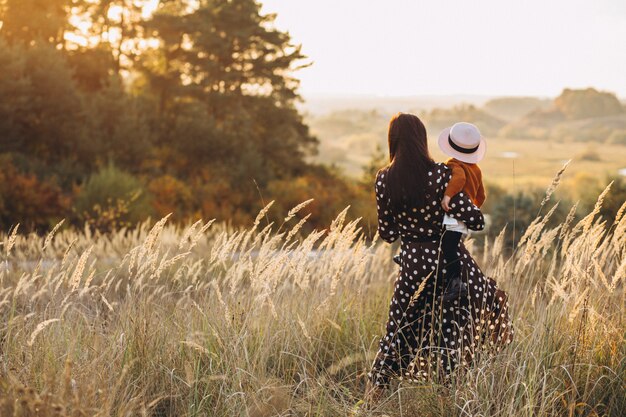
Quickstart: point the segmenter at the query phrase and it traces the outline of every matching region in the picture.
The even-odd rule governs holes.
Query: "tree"
[[[380,144],[377,144],[375,150],[372,154],[370,160],[367,164],[363,166],[363,171],[362,180],[361,180],[365,187],[371,187],[371,185],[375,180],[377,172],[383,167],[389,163],[389,159],[386,153]]]
[[[152,117],[154,112],[149,103],[141,97],[135,97],[125,92],[122,80],[115,75],[110,77],[100,90],[90,94],[90,99],[85,105],[86,112],[89,116],[87,123],[89,134],[89,141],[98,147],[98,162],[106,162],[113,161],[120,167],[134,174],[138,174],[142,168],[142,162],[150,155],[152,146],[152,133],[151,126],[153,122]]]
[[[297,81],[287,75],[294,63],[304,58],[300,47],[291,44],[289,35],[271,27],[275,15],[260,15],[260,5],[253,0],[200,0],[190,13],[190,5],[181,0],[165,1],[163,6],[146,25],[148,37],[158,37],[162,43],[162,70],[172,69],[180,75],[178,81],[183,84],[188,94],[204,101],[218,97],[232,99],[231,95],[238,97],[242,95],[271,96],[278,105],[289,105],[296,97]],[[215,105],[212,110],[226,118],[229,112]]]
[[[114,59],[110,50],[106,45],[100,45],[90,48],[79,48],[66,51],[67,61],[73,72],[73,78],[82,91],[89,93],[97,92],[108,84],[110,79],[115,72],[115,66]]]
[[[119,76],[123,72],[132,70],[135,59],[146,46],[142,46],[144,11],[150,2],[149,0],[98,0],[94,1],[82,0],[75,0],[74,14],[79,15],[90,24],[85,34],[92,42],[97,41],[95,49],[108,51],[113,69]],[[75,46],[81,52],[92,49],[83,47]]]
[[[50,166],[66,161],[72,161],[70,169],[75,173],[65,172],[70,176],[74,175],[81,165],[92,163],[97,151],[94,143],[86,140],[85,121],[86,114],[83,105],[83,98],[72,77],[72,73],[61,51],[48,44],[38,44],[30,47],[20,44],[10,46],[0,39],[0,104],[0,146],[3,151],[22,154],[35,163],[41,163]]]
[[[0,34],[11,43],[20,42],[30,44],[36,42],[44,42],[59,45],[63,43],[65,31],[68,25],[68,16],[74,0],[2,0],[0,4],[0,20],[2,24]]]
[[[273,28],[274,15],[261,15],[261,5],[254,0],[161,0],[155,14],[145,13],[149,0],[0,0],[0,155],[13,165],[16,177],[47,196],[58,187],[59,193],[74,199],[75,209],[96,227],[105,231],[130,215],[131,206],[126,206],[126,196],[100,197],[118,189],[116,181],[152,191],[156,199],[149,204],[159,212],[177,209],[179,220],[186,216],[222,214],[236,222],[251,220],[259,207],[258,193],[270,193],[271,184],[286,186],[295,178],[308,178],[304,183],[322,187],[322,183],[309,179],[314,176],[305,158],[315,152],[317,142],[296,107],[298,82],[290,74],[305,60],[298,45],[293,44],[288,34]],[[54,213],[42,211],[49,221],[56,215],[71,218],[68,205],[56,204]],[[350,188],[334,173],[326,173],[327,181],[335,181],[337,191]],[[124,173],[117,176],[102,168],[111,163]],[[107,183],[107,192],[94,191],[101,180]],[[97,223],[96,214],[104,218],[104,223]],[[94,200],[100,211],[92,210]]]
[[[303,158],[316,143],[295,107],[297,82],[288,75],[297,62],[304,58],[299,47],[291,44],[289,35],[270,27],[274,16],[260,14],[260,5],[254,1],[202,0],[191,11],[185,1],[166,1],[145,26],[146,36],[160,39],[160,47],[144,54],[140,62],[142,70],[158,102],[159,118],[162,123],[160,143],[178,147],[194,160],[190,168],[212,162],[223,155],[227,164],[247,168],[243,174],[247,179],[258,178],[264,183],[273,177],[293,175],[304,162]],[[259,163],[243,166],[240,161],[256,159]],[[180,131],[194,131],[193,137],[180,135]],[[192,120],[186,116],[191,113],[199,115]]]

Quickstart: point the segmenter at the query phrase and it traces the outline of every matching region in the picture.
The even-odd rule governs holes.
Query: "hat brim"
[[[468,154],[457,151],[450,146],[448,139],[451,129],[451,127],[448,127],[441,132],[438,139],[438,144],[443,153],[449,156],[459,160],[463,162],[470,163],[477,163],[481,161],[484,157],[486,153],[486,148],[487,148],[485,139],[481,136],[481,139],[478,148],[475,152]]]

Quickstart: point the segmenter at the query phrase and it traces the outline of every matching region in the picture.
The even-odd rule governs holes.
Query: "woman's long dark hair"
[[[404,206],[411,207],[418,207],[423,205],[426,199],[428,179],[428,173],[435,164],[428,150],[426,127],[416,115],[399,113],[391,118],[389,125],[388,138],[390,161],[386,182],[386,190],[392,206],[398,211],[402,210]]]

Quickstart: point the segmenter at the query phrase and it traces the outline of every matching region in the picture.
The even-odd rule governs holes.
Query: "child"
[[[486,142],[475,125],[468,123],[460,122],[445,130],[440,134],[438,142],[439,146],[444,153],[452,158],[445,162],[452,171],[451,177],[444,194],[441,204],[446,213],[450,210],[450,201],[453,196],[462,191],[469,197],[476,206],[480,208],[484,202],[486,196],[482,180],[482,172],[477,164],[486,154]],[[445,214],[443,223],[444,229],[441,246],[442,253],[446,263],[444,268],[446,271],[444,284],[445,288],[443,298],[444,302],[452,301],[467,293],[467,286],[461,279],[460,263],[457,252],[461,238],[469,232],[464,223]]]

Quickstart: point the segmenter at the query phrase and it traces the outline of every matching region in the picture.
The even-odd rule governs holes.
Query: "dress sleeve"
[[[388,198],[385,191],[385,172],[381,170],[378,173],[376,177],[375,190],[377,206],[378,222],[378,233],[383,240],[389,243],[394,242],[399,236],[399,229],[391,210]]]
[[[448,215],[465,223],[470,230],[479,231],[484,229],[485,225],[483,214],[477,206],[473,204],[471,200],[464,192],[460,192],[451,198],[450,205],[450,209],[447,213]]]

